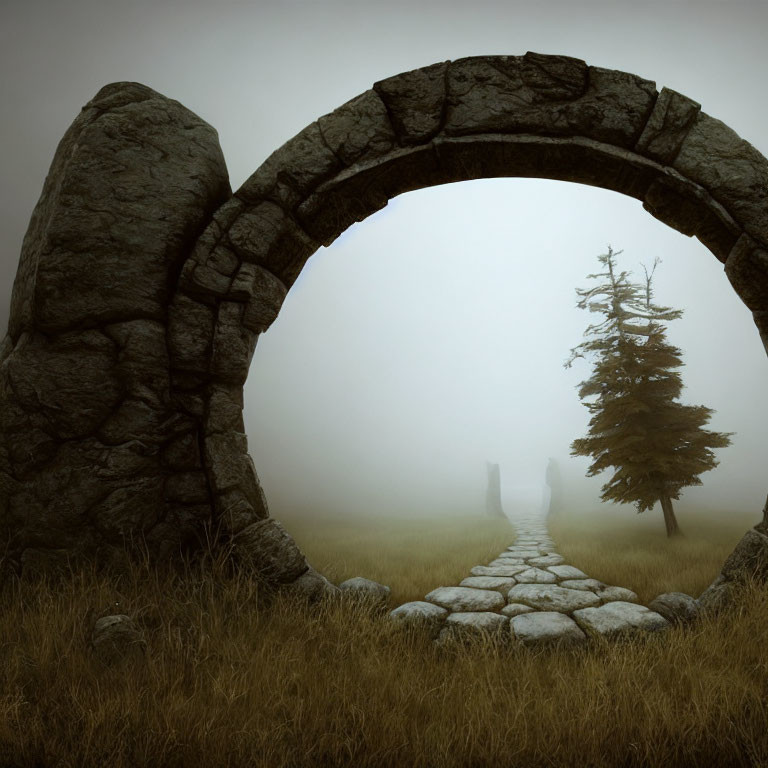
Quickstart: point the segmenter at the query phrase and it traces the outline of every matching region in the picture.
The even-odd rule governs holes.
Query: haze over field
[[[716,451],[721,466],[702,476],[704,486],[685,490],[678,509],[759,515],[765,499],[768,363],[750,314],[727,282],[721,263],[698,242],[660,224],[634,199],[596,188],[550,180],[490,179],[431,188],[403,195],[314,255],[291,290],[276,322],[259,340],[245,394],[245,422],[252,454],[274,516],[317,510],[355,514],[483,513],[486,460],[501,464],[502,501],[507,511],[540,504],[548,457],[558,459],[570,507],[592,509],[608,476],[585,479],[589,459],[569,457],[570,442],[586,433],[589,415],[575,391],[591,370],[584,361],[565,371],[563,363],[595,316],[576,308],[576,287],[586,287],[608,245],[623,251],[618,262],[641,279],[641,265],[662,258],[655,280],[657,302],[686,310],[683,318],[670,324],[668,339],[683,350],[683,402],[716,409],[708,429],[735,433],[730,447]],[[182,103],[217,128],[235,191],[270,153],[305,126],[391,74],[470,55],[546,53],[579,57],[591,65],[631,72],[688,95],[768,156],[768,104],[762,96],[768,55],[764,43],[768,6],[762,3],[539,3],[387,3],[303,3],[101,2],[78,0],[64,4],[15,0],[0,10],[2,126],[0,260],[0,318],[5,322],[22,239],[59,140],[82,106],[108,81],[137,80]]]

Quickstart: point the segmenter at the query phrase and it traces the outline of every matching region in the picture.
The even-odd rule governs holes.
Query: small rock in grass
[[[649,605],[649,609],[656,612],[672,623],[686,623],[695,619],[699,612],[699,607],[697,601],[692,596],[679,592],[671,592],[658,595]]]

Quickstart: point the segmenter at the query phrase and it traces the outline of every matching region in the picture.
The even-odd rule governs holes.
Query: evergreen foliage
[[[604,271],[587,276],[599,282],[589,289],[577,289],[578,307],[603,315],[602,322],[591,325],[585,331],[586,340],[573,349],[565,367],[569,368],[576,358],[595,357],[593,374],[579,386],[578,395],[592,415],[587,436],[573,441],[570,454],[594,458],[586,475],[593,476],[612,467],[616,471],[602,488],[601,500],[635,504],[638,513],[651,509],[657,501],[661,503],[669,536],[679,532],[671,503],[685,487],[702,484],[698,475],[718,465],[711,448],[729,446],[731,433],[719,433],[703,429],[714,411],[704,406],[685,405],[677,401],[684,386],[678,369],[683,366],[681,350],[666,341],[666,322],[680,317],[683,311],[657,305],[653,301],[652,278],[659,260],[655,260],[650,275],[645,267],[645,286],[631,282],[626,271],[617,272],[614,253],[609,245],[608,252],[597,257]]]

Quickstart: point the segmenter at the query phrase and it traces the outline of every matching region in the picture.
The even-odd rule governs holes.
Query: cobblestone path
[[[441,644],[470,632],[508,633],[515,641],[530,645],[555,642],[566,644],[583,643],[596,636],[611,636],[619,633],[661,630],[670,625],[665,618],[639,603],[637,595],[629,589],[604,584],[565,562],[549,536],[544,517],[539,514],[530,514],[512,519],[518,535],[515,542],[490,563],[473,567],[469,575],[456,586],[440,586],[426,595],[425,600],[406,603],[391,611],[392,618],[419,621],[430,620],[441,626],[436,642]]]

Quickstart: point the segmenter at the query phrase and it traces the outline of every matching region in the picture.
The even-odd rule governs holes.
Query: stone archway
[[[287,533],[271,518],[247,449],[242,416],[242,392],[257,339],[274,320],[289,289],[312,253],[401,193],[433,185],[492,176],[552,178],[599,186],[632,196],[660,221],[700,241],[724,264],[727,277],[752,314],[768,352],[768,160],[689,98],[628,73],[590,66],[576,58],[529,53],[522,56],[470,57],[392,76],[313,123],[280,148],[232,195],[215,130],[179,104],[135,82],[103,87],[62,138],[24,242],[13,295],[9,331],[0,350],[0,518],[6,548],[5,562],[24,574],[82,555],[110,562],[124,542],[141,540],[159,560],[187,547],[197,548],[211,528],[226,535],[241,562],[275,583],[321,582]],[[726,577],[745,557],[767,567],[768,517],[743,538],[723,570]]]

